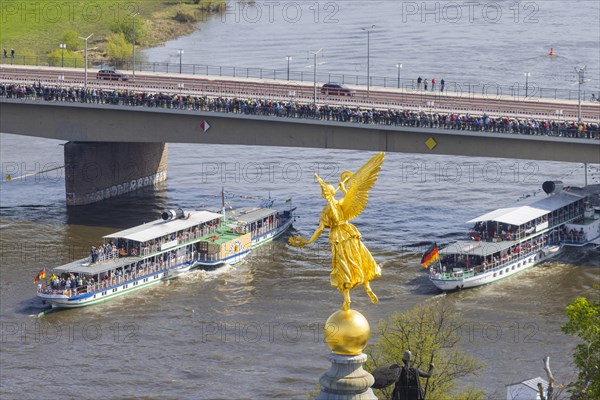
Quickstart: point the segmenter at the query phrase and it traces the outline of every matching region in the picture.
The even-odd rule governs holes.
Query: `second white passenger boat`
[[[514,275],[539,263],[556,256],[564,246],[581,246],[600,243],[600,185],[589,185],[583,188],[571,187],[563,189],[563,182],[549,181],[543,183],[543,189],[549,196],[528,205],[499,209],[468,221],[473,227],[469,234],[469,239],[456,242],[446,246],[438,251],[437,246],[424,256],[425,261],[424,265],[428,265],[430,280],[440,289],[444,291],[458,290],[480,286]]]

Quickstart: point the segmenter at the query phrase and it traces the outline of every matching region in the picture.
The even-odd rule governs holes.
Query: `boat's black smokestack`
[[[175,210],[167,210],[163,212],[161,216],[164,221],[166,221],[178,219],[182,219],[186,216],[185,215],[182,209],[179,209]]]
[[[546,194],[550,195],[551,194],[556,194],[562,191],[563,187],[563,182],[561,181],[545,181],[542,186],[542,188]]]

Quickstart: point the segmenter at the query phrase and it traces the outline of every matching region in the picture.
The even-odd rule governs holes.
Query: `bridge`
[[[353,123],[318,119],[307,119],[196,110],[43,100],[25,97],[19,98],[2,98],[0,105],[0,132],[70,141],[65,146],[65,170],[67,205],[88,204],[166,180],[167,143],[231,144],[348,149],[393,152],[493,157],[590,163],[600,163],[600,137],[591,138],[533,135],[378,124]],[[65,77],[58,82],[53,81],[54,73],[43,69],[38,76],[24,74],[11,76],[4,69],[0,75],[0,83],[25,84],[39,82],[44,84],[86,86],[90,89],[120,89],[184,93],[197,96],[225,96],[245,98],[261,96],[259,82],[236,81],[232,82],[212,81],[187,77],[183,86],[179,77],[136,76],[136,82],[85,82],[81,71],[72,71],[67,83]],[[371,89],[369,97],[358,87],[356,96],[344,98],[315,94],[314,87],[295,85],[294,94],[296,101],[326,105],[342,104],[347,107],[360,107],[413,109],[419,100],[431,98],[431,94]],[[532,105],[523,100],[472,98],[467,101],[448,95],[431,113],[443,113],[445,107],[454,107],[452,113],[461,112],[458,107],[471,108],[471,112],[502,115],[510,108],[519,115],[531,117],[546,107],[560,108],[568,115],[579,108],[574,102],[539,101]],[[273,99],[290,100],[290,85],[268,83],[262,96]],[[600,105],[586,104],[582,109],[586,121],[600,121]],[[432,109],[434,100],[427,100]]]

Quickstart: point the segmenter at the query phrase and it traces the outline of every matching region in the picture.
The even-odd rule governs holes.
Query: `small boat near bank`
[[[223,214],[206,211],[167,211],[157,220],[104,236],[104,244],[98,248],[93,248],[89,257],[54,268],[49,278],[38,282],[37,297],[54,308],[73,308],[96,304],[127,293],[151,286],[165,280],[176,278],[198,268],[211,269],[227,264],[232,265],[241,261],[258,246],[284,233],[293,223],[293,208],[284,211],[268,208],[255,208],[239,215],[243,218],[230,219]]]
[[[548,197],[524,206],[497,209],[466,222],[474,225],[468,235],[468,239],[452,243],[438,250],[437,246],[424,255],[425,265],[429,267],[429,278],[434,285],[444,291],[458,290],[480,286],[511,276],[558,255],[565,245],[577,247],[600,243],[600,185],[591,185],[581,188],[572,187],[564,188],[561,181],[546,181],[542,186]]]

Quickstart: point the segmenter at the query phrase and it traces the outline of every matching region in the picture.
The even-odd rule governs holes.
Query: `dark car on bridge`
[[[325,83],[321,88],[321,93],[328,95],[335,95],[354,96],[357,92],[354,90],[349,88],[342,84],[332,83]]]
[[[97,79],[109,80],[111,81],[115,80],[120,81],[127,81],[129,78],[129,76],[117,70],[111,69],[101,69],[97,74]]]

